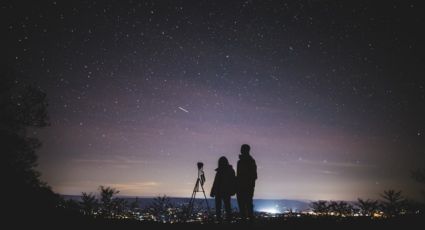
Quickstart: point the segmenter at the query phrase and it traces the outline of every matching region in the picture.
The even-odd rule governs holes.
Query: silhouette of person
[[[257,169],[256,162],[250,154],[250,146],[247,144],[243,144],[241,147],[241,153],[239,156],[239,160],[237,164],[237,198],[240,214],[243,219],[249,218],[251,221],[254,217],[253,210],[253,199],[255,184],[257,177]]]
[[[216,173],[210,195],[211,197],[215,197],[215,204],[217,221],[222,219],[221,214],[222,202],[224,203],[224,207],[226,214],[226,219],[231,220],[231,204],[230,200],[232,196],[236,194],[236,188],[235,184],[236,180],[235,171],[228,161],[226,157],[223,156],[219,158],[218,164],[218,168],[216,169]]]

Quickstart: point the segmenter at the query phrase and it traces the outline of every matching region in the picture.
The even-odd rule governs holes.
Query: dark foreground
[[[38,220],[15,222],[16,224],[34,227],[44,229],[236,229],[325,229],[355,229],[359,230],[366,229],[424,229],[425,225],[425,220],[424,216],[414,215],[416,216],[406,216],[389,219],[382,219],[356,218],[345,218],[309,217],[282,219],[263,219],[252,222],[224,223],[188,223],[166,224],[141,222],[134,220],[111,220],[89,219],[70,219],[68,218],[52,219],[48,221],[42,221]]]

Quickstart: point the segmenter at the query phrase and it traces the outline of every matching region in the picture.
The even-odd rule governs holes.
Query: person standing
[[[221,213],[222,207],[222,201],[224,204],[224,209],[226,213],[226,219],[229,220],[231,219],[231,196],[236,195],[236,188],[235,184],[236,180],[235,171],[228,161],[226,157],[223,156],[219,158],[218,164],[218,168],[216,169],[216,173],[210,195],[211,197],[215,197],[215,202],[216,216],[217,220],[222,221]]]
[[[237,174],[236,179],[237,189],[236,193],[240,214],[243,219],[249,218],[251,221],[254,217],[253,206],[253,199],[255,186],[255,182],[257,178],[257,169],[256,162],[250,154],[250,146],[247,144],[243,144],[240,151],[239,160],[237,164]]]

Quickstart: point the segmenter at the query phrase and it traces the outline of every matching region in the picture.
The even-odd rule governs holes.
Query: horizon
[[[116,197],[121,198],[129,198],[133,199],[137,198],[146,199],[153,199],[164,195],[168,198],[173,199],[189,199],[190,201],[191,197],[190,196],[186,197],[180,197],[168,196],[164,194],[160,194],[156,196],[133,196],[123,195],[117,194]],[[294,201],[308,203],[314,202],[319,200],[299,199],[278,198],[258,198],[254,197],[253,200],[261,200],[268,201],[266,200],[273,201],[285,201],[283,200],[290,201]],[[61,196],[77,197],[81,197],[83,195],[79,194],[72,195],[68,194],[58,194]],[[357,202],[357,200],[326,200],[329,201],[340,201],[353,202]],[[194,199],[199,200],[203,200],[206,198],[202,197],[197,197]],[[207,197],[208,200],[213,200],[216,198],[212,197]],[[232,195],[231,200],[237,200],[237,199],[234,195],[233,197]],[[96,196],[99,194],[93,194]]]
[[[170,198],[175,199],[173,198],[180,199],[191,199],[191,197],[180,197],[168,196],[164,194],[160,194],[156,196],[133,196],[123,195],[117,194],[116,197],[125,198],[144,198],[151,199],[164,196],[164,195],[168,198]],[[281,198],[283,199],[264,198],[253,198],[256,200],[288,200],[301,201],[306,202],[311,200],[305,200],[299,199],[301,200],[295,199],[289,199]],[[65,196],[83,196],[80,194],[72,195],[68,194],[60,194],[58,195]],[[197,197],[194,199],[199,199],[203,200],[206,198],[202,197]],[[214,197],[207,197],[208,200],[214,199]],[[232,200],[236,200],[236,197],[232,196],[231,198]],[[94,195],[96,195],[95,193]]]
[[[253,199],[355,200],[359,198],[378,199],[385,189],[402,190],[403,196],[416,200],[421,198],[421,185],[412,178],[411,171],[425,167],[425,70],[422,63],[425,46],[419,29],[423,24],[423,7],[416,3],[396,1],[387,4],[338,1],[273,2],[239,1],[222,2],[210,1],[148,1],[95,2],[89,1],[12,3],[2,4],[2,31],[6,70],[15,73],[15,82],[27,82],[46,93],[50,126],[40,129],[29,129],[27,136],[41,141],[42,147],[36,151],[41,178],[59,194],[80,194],[84,192],[96,192],[100,184],[116,188],[123,195],[186,197],[192,193],[197,174],[196,162],[203,162],[206,177],[205,192],[209,196],[219,157],[226,156],[235,171],[242,144],[249,144],[259,172]]]

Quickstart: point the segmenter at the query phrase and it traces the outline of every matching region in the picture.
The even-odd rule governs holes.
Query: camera
[[[197,164],[198,170],[202,170],[204,164],[202,162],[198,162]]]

